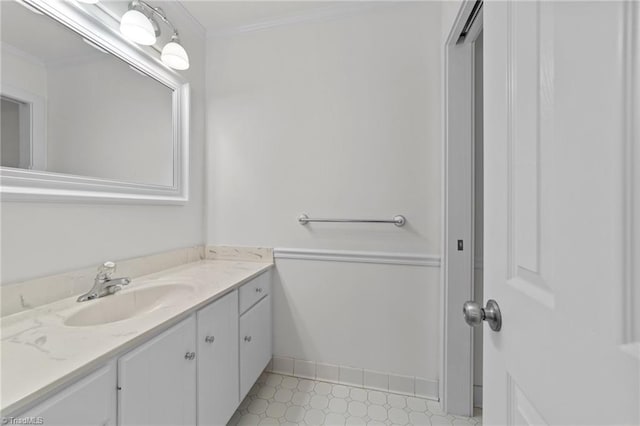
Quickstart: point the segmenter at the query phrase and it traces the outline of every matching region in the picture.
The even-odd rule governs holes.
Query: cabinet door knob
[[[263,289],[258,287],[259,288],[257,288],[254,290],[258,293],[262,293]]]
[[[244,339],[244,341],[249,342],[251,342],[252,338],[251,336],[245,336]]]
[[[206,336],[204,340],[205,340],[206,343],[213,343],[215,339],[215,337],[213,336]]]
[[[187,352],[185,355],[185,359],[190,360],[196,359],[195,358],[195,352]]]

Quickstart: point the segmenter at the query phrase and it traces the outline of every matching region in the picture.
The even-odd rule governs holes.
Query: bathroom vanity
[[[4,423],[35,423],[67,425],[225,424],[272,357],[270,261],[204,260],[169,269],[103,288],[108,276],[104,270],[91,289],[91,280],[70,273],[64,282],[40,282],[42,287],[25,289],[31,295],[58,295],[72,288],[76,296],[53,298],[46,304],[33,304],[19,292],[19,309],[3,310],[1,359],[2,363],[0,407]],[[3,3],[3,64],[14,64],[3,68],[2,98],[16,113],[11,148],[20,155],[1,164],[0,189],[4,201],[64,201],[172,205],[184,205],[189,201],[190,81],[195,74],[177,72],[189,68],[187,52],[179,44],[178,31],[162,8],[141,4],[31,0]],[[124,29],[124,15],[140,14],[141,6],[160,20],[160,27],[153,29],[155,48],[132,39]],[[58,47],[55,67],[40,67],[34,82],[23,77],[32,74],[33,63],[45,64],[52,45]],[[25,42],[24,32],[47,34],[35,43]],[[175,64],[177,51],[185,64]],[[77,300],[79,283],[85,293]],[[158,44],[165,45],[158,61]]]
[[[41,418],[46,424],[83,425],[135,425],[144,424],[217,425],[226,423],[249,391],[272,357],[271,262],[201,261],[136,279],[128,288],[114,295],[86,302],[77,302],[74,297],[3,318],[2,374],[2,417]]]

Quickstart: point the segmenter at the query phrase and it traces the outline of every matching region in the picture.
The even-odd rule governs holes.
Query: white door
[[[238,305],[238,290],[233,292],[197,311],[197,334],[198,338],[197,349],[197,395],[198,399],[197,410],[197,422],[199,426],[212,425],[224,425],[230,419],[240,402],[239,397],[239,346]]]
[[[496,299],[502,312],[502,331],[494,332],[485,324],[484,355],[484,424],[548,424],[561,425],[608,424],[640,425],[639,293],[638,204],[640,161],[637,129],[640,115],[638,108],[638,2],[615,2],[487,1],[484,12],[485,213],[484,280],[484,299]]]
[[[187,426],[196,424],[196,363],[195,359],[196,337],[196,317],[192,315],[166,331],[128,353],[118,359],[118,426],[182,425]]]

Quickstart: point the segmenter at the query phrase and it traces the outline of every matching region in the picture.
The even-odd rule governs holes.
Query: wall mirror
[[[0,31],[1,51],[0,98],[1,104],[0,175],[3,200],[87,200],[127,202],[182,203],[188,199],[188,126],[189,86],[183,78],[137,46],[126,40],[115,30],[85,8],[73,2],[34,0],[0,1]]]

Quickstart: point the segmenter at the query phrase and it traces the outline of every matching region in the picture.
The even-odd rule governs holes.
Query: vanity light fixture
[[[129,10],[123,15],[120,25],[120,31],[124,36],[137,43],[143,45],[152,45],[156,43],[157,38],[161,33],[160,28],[156,20],[158,18],[172,29],[173,33],[170,40],[163,48],[161,54],[161,59],[164,64],[174,69],[181,70],[185,70],[189,68],[189,58],[187,53],[180,43],[177,31],[175,27],[168,19],[162,9],[158,7],[154,7],[142,0],[133,0],[129,5]]]
[[[172,68],[179,70],[185,70],[189,68],[189,59],[187,53],[180,43],[177,31],[172,36],[170,42],[166,44],[162,50],[161,57],[162,62]]]
[[[76,0],[82,3],[91,4],[95,4],[99,2],[99,0]]]
[[[122,17],[120,25],[120,32],[129,39],[141,45],[153,45],[156,41],[156,32],[152,23],[151,18],[143,13],[143,8],[140,2],[135,0],[130,3],[128,11]]]

